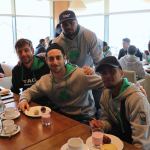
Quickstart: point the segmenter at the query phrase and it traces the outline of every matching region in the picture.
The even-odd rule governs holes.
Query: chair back
[[[13,78],[10,76],[8,77],[0,78],[0,86],[4,88],[10,89],[12,84],[11,79]]]
[[[144,78],[142,82],[137,81],[141,84],[139,85],[142,85],[146,92],[148,101],[150,102],[150,76],[145,76],[145,80]]]
[[[127,78],[129,82],[136,83],[137,82],[136,78],[136,74],[135,71],[123,70],[124,72],[124,77],[126,77]]]

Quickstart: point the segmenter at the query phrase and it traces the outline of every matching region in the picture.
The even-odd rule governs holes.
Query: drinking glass
[[[41,113],[41,119],[42,123],[44,126],[48,126],[51,125],[51,115],[49,110],[45,110],[47,111]]]
[[[100,128],[92,128],[92,143],[95,148],[100,148],[102,146],[103,142],[103,136],[104,134],[102,129]]]

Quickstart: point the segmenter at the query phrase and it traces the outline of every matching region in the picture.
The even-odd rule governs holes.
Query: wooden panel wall
[[[71,2],[67,1],[54,1],[53,4],[53,11],[54,9],[53,13],[54,17],[54,21],[55,27],[59,21],[59,14],[63,11],[68,9],[69,7],[69,3]]]

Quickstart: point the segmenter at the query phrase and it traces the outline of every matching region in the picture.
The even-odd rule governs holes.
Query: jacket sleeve
[[[103,90],[100,100],[100,109],[101,107],[100,114],[101,114],[100,119],[103,123],[104,125],[104,131],[108,132],[109,131],[110,131],[112,127],[111,126],[110,122],[109,123],[109,119],[110,121],[108,112],[109,107],[108,109],[109,105],[108,107],[108,101],[107,94],[105,94],[105,90]],[[107,90],[106,92],[108,92]]]
[[[26,99],[28,102],[32,100],[33,99],[43,96],[44,94],[43,89],[44,91],[43,85],[45,84],[43,78],[42,78],[39,80],[29,88],[24,91],[23,92],[20,97],[20,101],[24,99]]]
[[[84,75],[85,77],[85,82],[87,89],[90,89],[88,90],[93,89],[103,88],[103,83],[101,78],[102,77],[96,74],[93,75]]]
[[[126,103],[127,114],[126,114],[131,125],[132,132],[133,144],[136,146],[145,150],[149,150],[150,144],[150,105],[146,97],[141,93],[140,93],[137,95],[133,94],[132,97],[133,98],[128,99],[128,101]]]
[[[12,72],[12,82],[11,91],[16,94],[19,94],[20,90],[19,91],[20,86],[20,82],[19,84],[20,80],[19,78],[20,78],[19,74],[17,74],[16,70],[13,69]],[[19,80],[16,79],[17,77],[18,79]]]
[[[96,66],[102,58],[103,57],[102,53],[102,49],[100,47],[100,43],[98,43],[98,40],[96,36],[92,31],[88,36],[85,37],[87,41],[88,44],[89,42],[89,51],[93,60],[93,61],[95,65]]]
[[[119,59],[124,56],[121,48],[119,52],[118,59]]]

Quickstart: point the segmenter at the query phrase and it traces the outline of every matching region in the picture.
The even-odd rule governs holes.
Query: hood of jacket
[[[65,78],[66,78],[71,74],[78,68],[77,65],[72,65],[74,64],[67,63],[65,67],[66,67],[66,73],[64,77]]]
[[[131,64],[137,64],[138,61],[139,63],[139,58],[134,55],[125,55],[125,56],[121,58],[125,65],[126,64],[128,66]]]
[[[124,80],[124,82],[120,90],[120,91],[119,95],[115,98],[116,100],[120,99],[121,100],[125,99],[129,96],[136,92],[140,92],[142,91],[138,88],[140,87],[138,87],[134,84],[129,82],[128,81],[125,77]]]
[[[37,70],[44,66],[45,64],[45,62],[40,58],[36,56],[34,56],[33,65],[32,63],[31,69],[32,71]]]

